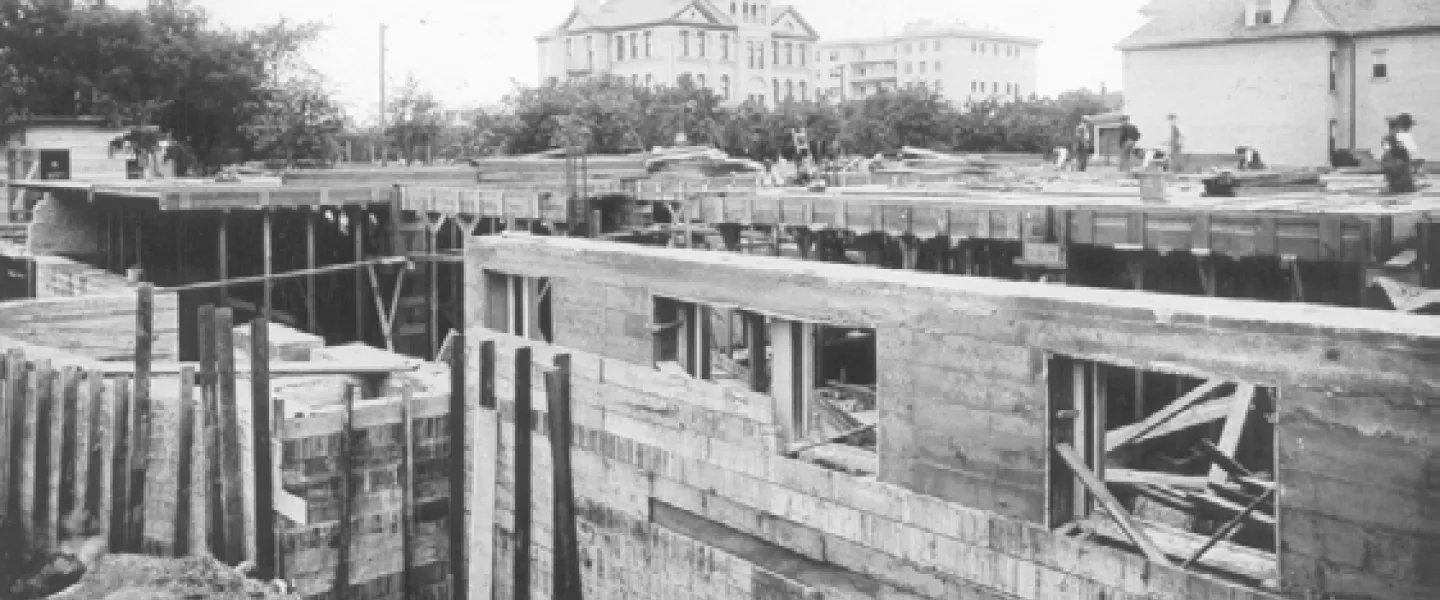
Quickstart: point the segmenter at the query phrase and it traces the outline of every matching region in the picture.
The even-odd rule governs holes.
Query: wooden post
[[[273,282],[270,277],[273,269],[272,228],[272,211],[267,208],[261,210],[262,222],[262,273],[265,277],[263,284],[263,291],[260,315],[265,318],[270,318],[272,314],[272,300]]]
[[[12,411],[12,405],[8,375],[9,357],[5,354],[0,354],[0,452],[5,453],[0,458],[0,522],[7,522],[10,514],[9,497],[9,492],[11,488],[10,475],[10,465],[16,450],[16,437],[13,433],[11,417]],[[9,206],[5,205],[4,209],[9,211]],[[7,189],[6,202],[9,198]]]
[[[354,405],[359,393],[355,384],[351,382],[346,384],[342,417],[342,430],[338,461],[341,501],[337,526],[338,536],[338,557],[333,588],[334,597],[338,600],[347,600],[350,584],[351,535],[352,531],[351,514],[354,492],[352,478],[352,448]]]
[[[67,410],[71,415],[71,420],[67,423],[66,464],[68,469],[67,478],[70,487],[69,500],[65,505],[62,519],[74,514],[93,516],[88,510],[86,501],[89,489],[90,457],[90,435],[96,403],[99,399],[92,396],[89,381],[89,373],[77,370],[72,375],[66,388]],[[0,369],[3,369],[3,357],[0,357]],[[0,387],[0,397],[5,391]],[[73,411],[70,405],[73,397]]]
[[[475,410],[471,440],[473,444],[472,494],[467,499],[469,527],[471,532],[467,542],[467,597],[479,600],[491,600],[494,594],[496,495],[497,466],[500,448],[499,439],[501,435],[499,414],[494,409],[494,386],[495,362],[494,341],[486,340],[478,345],[479,403],[482,408]]]
[[[403,431],[402,464],[402,474],[401,535],[401,560],[402,598],[411,598],[416,595],[414,578],[411,571],[414,551],[412,538],[414,523],[414,487],[415,483],[413,450],[414,442],[411,409],[413,401],[413,392],[407,383],[402,388],[401,418]],[[451,501],[452,514],[463,507]],[[458,570],[459,563],[451,562],[452,570]],[[460,545],[452,537],[451,548]],[[459,444],[451,444],[451,448],[456,448]],[[451,494],[456,493],[452,487]]]
[[[196,437],[195,433],[197,416],[194,405],[195,399],[194,393],[196,372],[193,366],[184,366],[180,372],[179,405],[180,416],[178,452],[175,529],[175,555],[180,556],[188,556],[192,550],[191,521],[195,512],[191,485],[203,481],[193,476],[194,465],[199,462],[199,456],[192,453]]]
[[[527,346],[515,350],[514,375],[513,381],[515,413],[514,436],[515,441],[514,504],[515,553],[512,572],[513,578],[514,600],[530,600],[530,560],[532,516],[532,476],[531,472],[532,414],[531,389],[532,350]]]
[[[59,375],[46,361],[38,371],[36,397],[38,413],[37,417],[35,465],[37,485],[35,491],[35,529],[31,549],[57,549],[58,535],[58,520],[55,515],[59,472],[58,442],[56,422],[62,420],[63,416],[54,393],[54,384]]]
[[[758,314],[745,313],[743,317],[748,347],[749,377],[749,383],[751,391],[763,393],[768,391],[768,382],[765,338],[767,331],[765,316]]]
[[[111,533],[114,445],[114,432],[116,420],[116,394],[107,394],[103,374],[92,372],[88,381],[93,401],[97,403],[92,437],[90,497],[87,501],[87,508],[94,517],[94,522],[98,528],[98,534],[108,547]]]
[[[315,275],[310,273],[306,278],[306,305],[307,315],[306,324],[310,333],[319,335],[317,301],[317,291]],[[312,270],[316,267],[316,223],[319,217],[319,212],[312,210],[306,214],[306,259],[305,268]]]
[[[224,210],[221,214],[217,235],[218,253],[218,281],[224,281],[229,279],[228,240],[228,224],[229,210]],[[226,287],[219,287],[219,306],[226,306],[228,302],[228,291]]]
[[[466,515],[469,509],[466,493],[467,465],[464,451],[469,433],[467,426],[471,413],[466,401],[465,369],[466,365],[464,333],[456,332],[454,342],[454,349],[449,358],[451,392],[448,422],[449,426],[450,452],[448,459],[450,491],[450,511],[447,519],[450,530],[450,571],[452,578],[452,599],[465,600],[468,594],[465,539],[468,526]]]
[[[221,459],[221,470],[215,474],[222,484],[221,510],[224,530],[222,536],[223,546],[217,556],[232,566],[245,559],[246,547],[246,534],[244,524],[244,484],[239,475],[243,472],[239,442],[239,428],[233,336],[233,311],[226,306],[215,310],[215,333],[217,361],[217,382],[219,413],[219,440],[217,446]]]
[[[198,324],[197,335],[200,364],[199,382],[201,392],[202,420],[203,430],[196,445],[203,453],[202,462],[206,476],[196,480],[205,487],[203,507],[197,507],[195,521],[203,524],[201,528],[204,534],[204,550],[217,556],[222,545],[223,530],[219,508],[223,492],[222,483],[217,475],[221,473],[220,451],[217,447],[219,436],[219,411],[216,370],[217,366],[215,308],[211,305],[203,305],[198,309],[197,320]]]
[[[47,456],[48,485],[46,504],[45,538],[50,548],[57,548],[60,540],[60,525],[64,516],[61,507],[62,491],[65,487],[64,475],[65,469],[65,444],[67,440],[73,448],[73,439],[66,440],[66,430],[67,412],[73,413],[69,406],[74,400],[67,401],[65,390],[68,380],[74,373],[74,367],[64,367],[60,370],[51,372],[48,392],[50,396],[48,449]]]
[[[1056,453],[1070,468],[1076,477],[1104,508],[1106,512],[1127,535],[1142,551],[1150,561],[1160,564],[1170,564],[1163,553],[1131,519],[1130,515],[1114,496],[1110,494],[1104,483],[1091,472],[1073,447],[1067,444],[1057,444],[1055,448]]]
[[[354,281],[355,339],[363,343],[365,339],[364,333],[365,329],[364,320],[365,316],[364,293],[364,275],[356,270]],[[354,217],[352,221],[353,253],[353,262],[359,263],[364,260],[364,234],[366,213],[362,207],[353,211]]]
[[[277,423],[273,411],[269,369],[270,359],[268,336],[268,319],[262,315],[251,320],[250,342],[252,445],[254,455],[256,562],[258,578],[264,580],[273,579],[280,561],[276,532],[277,526],[274,509],[275,490],[277,483],[274,478],[276,470],[272,438]]]
[[[9,405],[7,409],[9,442],[5,445],[7,455],[0,457],[6,464],[7,478],[3,496],[0,500],[4,505],[7,517],[18,514],[18,495],[21,466],[19,450],[24,440],[24,426],[26,405],[25,384],[25,373],[28,365],[22,352],[17,349],[11,349],[6,353],[4,391]]]
[[[128,551],[128,535],[130,470],[131,417],[132,413],[130,404],[131,376],[123,376],[115,379],[116,405],[114,435],[114,448],[112,456],[110,505],[111,510],[110,539],[110,549],[115,552]]]
[[[39,438],[41,424],[40,415],[43,405],[40,393],[42,374],[48,371],[48,365],[44,366],[37,365],[35,370],[26,371],[23,390],[24,418],[20,441],[17,516],[19,540],[28,548],[35,550],[39,549],[36,527],[36,493],[38,477],[36,460],[40,451]]]
[[[552,545],[553,597],[557,600],[581,600],[582,594],[575,517],[574,495],[570,457],[572,429],[570,413],[570,355],[559,355],[554,358],[554,370],[544,374],[548,401],[549,424],[553,469],[553,501],[554,513],[552,525],[553,539]]]
[[[135,348],[135,370],[133,387],[132,406],[134,428],[132,436],[130,466],[129,529],[127,535],[134,549],[139,550],[143,543],[146,476],[148,471],[151,424],[151,369],[153,354],[154,308],[154,286],[146,282],[139,287]]]

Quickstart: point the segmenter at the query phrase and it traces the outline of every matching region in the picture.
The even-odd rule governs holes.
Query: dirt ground
[[[75,586],[48,597],[53,600],[298,600],[299,596],[282,594],[266,583],[245,578],[232,568],[209,557],[193,557],[170,559],[128,554],[112,554],[99,557]]]

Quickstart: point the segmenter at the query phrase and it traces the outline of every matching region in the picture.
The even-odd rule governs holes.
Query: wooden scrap
[[[192,484],[200,482],[194,476],[194,464],[198,459],[192,450],[196,437],[195,382],[196,370],[192,367],[182,370],[179,380],[179,405],[178,454],[174,548],[176,556],[185,556],[190,554],[192,546],[191,523],[194,513],[193,509],[196,505],[193,501]]]
[[[273,578],[281,562],[280,549],[277,544],[274,499],[278,482],[275,478],[276,469],[272,435],[276,428],[269,371],[270,351],[268,320],[262,315],[251,320],[250,335],[252,450],[254,454],[256,563],[259,577],[263,579]]]
[[[1161,437],[1193,427],[1225,418],[1230,413],[1233,396],[1228,396],[1224,398],[1203,402],[1181,412],[1141,434],[1136,435],[1136,431],[1144,428],[1144,423],[1140,422],[1122,426],[1106,432],[1107,439],[1117,436],[1131,440],[1129,443],[1137,443]]]
[[[1240,514],[1244,514],[1252,523],[1273,529],[1276,525],[1276,520],[1273,516],[1252,510],[1247,511],[1245,506],[1230,501],[1210,493],[1191,493],[1188,497],[1200,505],[1216,512],[1222,512],[1232,516]],[[1267,493],[1261,497],[1267,497]]]
[[[127,537],[135,550],[143,550],[144,533],[146,476],[149,469],[150,456],[151,408],[151,378],[150,367],[153,358],[154,306],[154,290],[152,284],[146,283],[139,288],[135,340],[135,375],[133,380],[131,452],[130,465],[129,504],[126,509],[129,513]]]
[[[1219,379],[1209,379],[1186,394],[1140,422],[1138,426],[1124,431],[1117,429],[1114,435],[1106,435],[1105,451],[1110,452],[1134,441],[1194,404],[1225,383]]]
[[[107,391],[105,378],[97,373],[90,373],[89,384],[92,398],[96,404],[91,440],[91,470],[90,497],[87,501],[87,508],[93,516],[99,538],[104,541],[107,550],[111,538],[112,498],[114,458],[114,435],[117,405],[116,384]]]
[[[1202,439],[1197,442],[1195,448],[1213,460],[1215,465],[1231,476],[1240,477],[1253,475],[1250,471],[1241,465],[1230,456],[1223,452],[1214,444],[1206,439]]]
[[[246,558],[246,546],[244,484],[238,475],[243,472],[240,444],[240,431],[234,362],[233,313],[230,308],[220,308],[215,311],[215,344],[217,360],[217,382],[219,413],[219,436],[217,448],[221,457],[221,470],[216,473],[234,474],[235,476],[216,477],[222,482],[221,512],[223,529],[223,546],[218,555],[227,564],[237,564]]]
[[[1205,477],[1182,475],[1162,472],[1116,468],[1110,468],[1105,470],[1105,481],[1109,484],[1125,484],[1134,485],[1149,484],[1187,489],[1204,490],[1207,483]]]
[[[1078,479],[1103,507],[1116,524],[1120,527],[1134,544],[1138,546],[1150,561],[1162,564],[1169,564],[1165,556],[1144,533],[1133,523],[1129,514],[1103,483],[1087,467],[1074,448],[1068,444],[1056,444],[1055,449],[1056,453],[1069,467]]]
[[[1205,567],[1238,575],[1259,581],[1278,577],[1278,563],[1274,554],[1224,541],[1219,541],[1196,562]],[[1165,525],[1144,521],[1137,521],[1138,526],[1166,555],[1184,561],[1194,556],[1196,551],[1207,543],[1206,537]],[[1086,522],[1102,537],[1119,542],[1127,542],[1126,534],[1112,522],[1106,519],[1093,518]]]
[[[1244,508],[1244,510],[1235,516],[1221,527],[1207,542],[1185,561],[1181,568],[1187,568],[1200,559],[1212,548],[1222,540],[1228,537],[1242,521],[1252,516],[1257,508],[1274,494],[1274,489],[1267,491]]]
[[[1242,383],[1238,385],[1216,449],[1226,457],[1233,460],[1243,434],[1255,396],[1255,387],[1249,384]],[[1212,466],[1209,475],[1210,483],[1224,483],[1231,470],[1217,464]]]

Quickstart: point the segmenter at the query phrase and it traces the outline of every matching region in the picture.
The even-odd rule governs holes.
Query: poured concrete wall
[[[1440,541],[1435,424],[1440,395],[1440,324],[1429,318],[1321,307],[1256,303],[946,277],[715,253],[673,251],[568,240],[490,237],[473,239],[467,251],[468,298],[484,298],[482,268],[551,279],[557,349],[575,353],[576,491],[582,510],[581,551],[605,557],[585,566],[587,586],[638,586],[638,597],[657,597],[695,577],[733,574],[730,560],[746,553],[721,551],[719,540],[682,540],[728,556],[725,561],[652,572],[649,561],[683,559],[691,546],[655,545],[674,506],[880,587],[902,590],[917,597],[1069,598],[1154,592],[1165,598],[1215,597],[1232,591],[1206,578],[1161,567],[1146,572],[1139,556],[1048,534],[1043,527],[1047,385],[1044,358],[1048,352],[1142,366],[1166,363],[1278,389],[1280,582],[1292,597],[1311,591],[1400,599],[1440,594],[1435,568]],[[650,294],[758,309],[802,319],[877,327],[881,418],[879,482],[823,471],[779,457],[763,397],[658,374],[649,367]],[[514,437],[502,436],[497,490],[497,581],[506,586],[506,493],[514,478],[505,461]],[[546,441],[536,437],[536,553],[549,544]],[[699,597],[743,597],[744,576]],[[603,490],[582,482],[597,468],[606,474]],[[484,308],[471,301],[466,322],[481,323]]]

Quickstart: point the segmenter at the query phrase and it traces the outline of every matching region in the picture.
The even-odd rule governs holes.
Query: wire
[[[376,265],[409,264],[409,259],[404,257],[385,257],[356,262],[329,265],[307,269],[303,269],[274,274],[242,277],[219,281],[201,282],[170,287],[156,287],[155,292],[172,292],[189,290],[223,288],[233,286],[305,276],[346,271]]]

